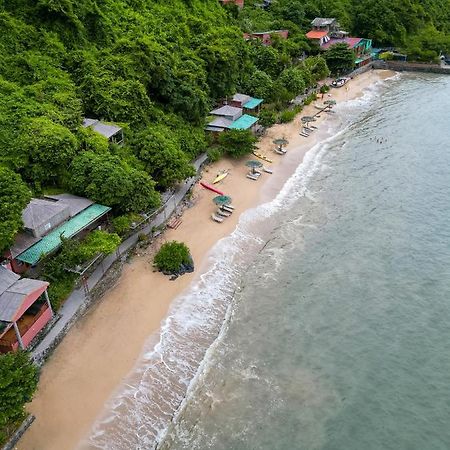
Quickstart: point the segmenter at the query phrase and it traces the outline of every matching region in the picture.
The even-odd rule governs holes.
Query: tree
[[[296,68],[290,68],[284,70],[279,77],[279,81],[283,87],[287,90],[292,98],[293,98],[300,94],[304,92],[306,85],[302,72]]]
[[[130,166],[123,160],[116,156],[110,155],[100,155],[87,151],[76,157],[73,162],[70,169],[71,176],[68,187],[75,193],[86,196],[97,202],[113,207],[120,212],[140,212],[157,207],[160,203],[160,196],[155,190],[155,183],[146,173]]]
[[[22,211],[30,201],[31,197],[31,193],[19,175],[4,167],[0,166],[0,254],[12,244],[17,233],[23,227],[22,218]]]
[[[220,134],[219,139],[219,144],[223,147],[223,151],[235,158],[238,158],[245,155],[250,153],[254,150],[257,139],[255,137],[249,130],[230,130]]]
[[[156,180],[159,187],[165,189],[173,185],[178,182],[195,175],[195,171],[186,154],[181,151],[175,137],[170,136],[169,131],[164,125],[156,125],[146,128],[144,132],[139,135],[134,145],[136,156],[144,163],[146,171]],[[171,133],[175,135],[176,131]]]
[[[325,59],[328,67],[333,74],[339,74],[348,71],[354,67],[355,60],[355,56],[353,52],[346,43],[339,43],[331,46],[325,53]]]
[[[183,265],[191,265],[192,263],[189,248],[183,243],[175,241],[171,241],[163,244],[157,254],[155,255],[154,262],[157,268],[161,271],[172,273],[177,273]]]
[[[74,135],[65,127],[55,123],[45,117],[37,117],[31,119],[25,123],[20,137],[17,144],[19,151],[23,152],[28,161],[27,165],[21,169],[26,179],[33,182],[57,184],[61,177],[66,171],[68,166],[75,155],[77,151],[78,143]]]
[[[38,369],[31,361],[28,353],[21,351],[0,355],[0,430],[10,423],[21,419],[24,414],[24,405],[31,400],[37,386],[38,378]]]
[[[246,75],[242,83],[242,90],[250,95],[258,98],[267,99],[271,97],[273,87],[273,83],[272,79],[268,74],[261,70],[255,68],[250,75]]]
[[[314,81],[317,81],[325,78],[330,75],[330,71],[325,60],[322,56],[312,56],[314,57],[309,57],[305,59],[304,64],[309,71]]]

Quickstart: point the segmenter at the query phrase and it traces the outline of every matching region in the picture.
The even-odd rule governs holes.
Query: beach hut
[[[48,282],[26,278],[23,278],[4,267],[0,265],[0,353],[5,353],[22,349],[26,349],[37,335],[43,329],[53,316],[52,308],[47,293]]]
[[[52,253],[59,249],[62,243],[62,237],[68,239],[78,236],[82,233],[95,228],[111,209],[107,206],[96,204],[89,199],[69,194],[58,194],[39,199],[33,198],[21,214],[24,225],[24,231],[17,234],[13,244],[4,256],[9,262],[13,271],[19,274],[38,264],[42,257]]]
[[[119,145],[123,145],[124,141],[123,129],[117,125],[103,122],[96,119],[88,118],[84,118],[82,126],[86,128],[89,128],[107,138],[109,142]]]

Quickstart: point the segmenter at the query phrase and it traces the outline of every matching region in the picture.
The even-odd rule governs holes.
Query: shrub
[[[295,110],[285,110],[280,114],[279,119],[280,123],[287,123],[292,121],[295,117],[297,113]]]
[[[323,93],[327,93],[330,89],[331,88],[327,85],[326,84],[322,85],[320,89],[320,93],[325,94]]]
[[[125,215],[119,216],[113,219],[112,222],[114,230],[119,236],[123,236],[127,234],[131,229],[131,228],[134,223],[138,223],[142,221],[142,217],[137,214],[131,213]]]
[[[72,292],[75,286],[76,275],[72,273],[67,273],[64,277],[51,282],[48,288],[48,293],[51,304],[54,311],[57,311]]]
[[[260,114],[259,116],[260,118],[259,122],[262,126],[267,127],[268,127],[276,123],[277,119],[277,115],[275,111],[268,109],[263,109]]]
[[[220,134],[219,138],[219,142],[222,147],[224,152],[235,158],[238,158],[252,152],[255,146],[256,140],[255,136],[248,130],[230,130]]]
[[[38,378],[38,369],[32,362],[27,352],[20,351],[12,353],[8,353],[0,356],[0,406],[0,439],[7,437],[9,425],[20,420],[24,417],[24,405],[31,400],[37,386]]]
[[[154,263],[159,270],[165,272],[176,273],[180,268],[184,264],[190,264],[191,260],[190,253],[188,247],[183,243],[175,241],[171,241],[163,244],[154,259]]]
[[[222,152],[219,148],[215,147],[211,148],[207,151],[207,154],[209,161],[214,162],[218,161],[222,156]]]
[[[317,94],[313,93],[311,94],[305,99],[303,103],[305,104],[303,105],[308,105],[312,103],[312,102],[316,100],[316,95]]]

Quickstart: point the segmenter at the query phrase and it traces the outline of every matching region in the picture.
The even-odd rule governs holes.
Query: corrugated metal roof
[[[51,219],[61,214],[59,223],[64,220],[70,217],[70,214],[67,205],[52,201],[33,198],[22,212],[22,218],[25,228],[32,230],[34,230],[47,223],[51,222]]]
[[[214,127],[218,127],[227,128],[233,123],[233,121],[225,118],[226,117],[217,117],[216,119],[209,123],[208,122],[208,126]]]
[[[13,321],[16,314],[28,296],[37,290],[44,289],[48,286],[49,282],[26,278],[20,279],[20,276],[1,266],[0,267],[0,321],[9,322]],[[8,287],[4,289],[6,285]]]
[[[328,32],[326,31],[310,30],[306,35],[307,38],[312,39],[320,39],[325,36],[327,36]]]
[[[90,224],[108,212],[111,208],[103,205],[93,204],[86,209],[45,236],[38,242],[17,257],[17,259],[32,265],[36,264],[41,258],[43,256],[57,249],[61,244],[61,236],[69,238],[75,235],[85,228]]]
[[[20,279],[20,276],[14,273],[3,266],[0,265],[0,295],[2,294],[12,285],[18,280]]]
[[[119,126],[107,124],[96,119],[84,118],[83,121],[83,127],[87,128],[87,126],[91,128],[108,139],[118,133],[122,128],[118,127]]]
[[[248,102],[243,105],[245,109],[253,109],[255,108],[263,102],[263,99],[253,98],[251,98]]]
[[[316,18],[311,22],[312,26],[325,26],[330,25],[336,21],[336,19],[334,18]]]
[[[225,105],[210,112],[210,114],[214,115],[225,116],[233,116],[242,112],[242,109],[240,108],[227,105]]]
[[[322,45],[322,49],[327,49],[331,46],[340,43],[346,43],[348,47],[352,49],[359,43],[360,43],[363,38],[353,37],[347,37],[342,39],[336,38],[331,38],[331,40]]]
[[[232,99],[232,100],[237,102],[244,103],[248,102],[252,97],[248,95],[240,93],[235,93]]]
[[[244,130],[248,129],[255,123],[259,120],[258,118],[250,115],[245,114],[231,124],[229,128],[231,129],[235,129]]]
[[[64,194],[48,195],[45,197],[50,199],[57,200],[59,204],[65,205],[69,206],[71,218],[76,215],[94,203],[94,202],[86,198],[66,193],[62,193]]]

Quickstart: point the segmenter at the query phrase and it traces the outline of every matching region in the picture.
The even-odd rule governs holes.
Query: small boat
[[[214,179],[212,183],[215,184],[216,184],[223,180],[229,173],[228,171],[223,171],[223,172],[218,174],[216,178]]]
[[[333,81],[331,84],[334,87],[341,87],[345,85],[350,79],[351,78],[345,77],[341,77],[343,78],[339,78]]]
[[[254,155],[259,158],[267,162],[271,163],[274,161],[262,154],[257,152],[253,152]]]
[[[223,192],[203,182],[200,182],[200,185],[205,188],[214,192],[220,195],[226,195]]]

